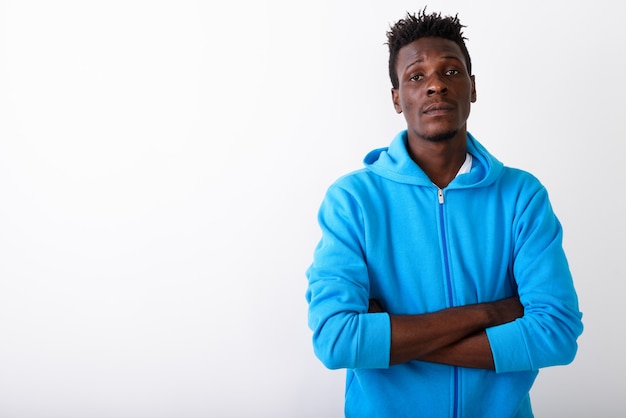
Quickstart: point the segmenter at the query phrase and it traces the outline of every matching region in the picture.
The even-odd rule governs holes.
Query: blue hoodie
[[[577,338],[583,330],[575,289],[562,244],[562,228],[551,207],[546,190],[535,177],[526,172],[504,166],[468,133],[467,148],[474,160],[470,172],[458,176],[443,190],[439,189],[409,156],[406,148],[407,134],[405,130],[395,138],[389,147],[372,151],[364,158],[365,168],[340,178],[329,188],[319,211],[319,219],[322,235],[307,273],[309,282],[306,297],[309,304],[309,325],[313,332],[314,352],[327,368],[347,368],[345,410],[347,417],[469,417],[532,417],[529,391],[540,368],[571,363],[577,350]],[[378,299],[387,312],[394,314],[421,314],[456,306],[499,300],[518,294],[524,307],[524,316],[512,322],[486,329],[496,370],[473,369],[416,361],[390,366],[390,321],[388,313],[367,313],[370,298]]]

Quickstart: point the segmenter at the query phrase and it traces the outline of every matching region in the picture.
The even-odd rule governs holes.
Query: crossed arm
[[[485,329],[489,327],[507,323],[523,316],[524,310],[518,297],[511,297],[494,302],[475,304],[450,308],[431,313],[415,315],[390,315],[391,325],[391,343],[390,364],[398,364],[417,359],[423,361],[468,367],[494,370],[494,361]],[[369,313],[385,311],[376,299],[370,300]]]

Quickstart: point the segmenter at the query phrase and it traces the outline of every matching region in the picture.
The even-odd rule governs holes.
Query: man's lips
[[[433,103],[424,107],[423,112],[425,114],[432,115],[445,114],[454,109],[454,106],[450,104],[443,102],[439,102],[437,103]]]

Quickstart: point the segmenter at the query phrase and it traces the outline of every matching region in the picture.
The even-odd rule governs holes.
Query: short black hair
[[[465,42],[462,30],[465,26],[460,23],[458,16],[443,16],[439,13],[426,14],[426,8],[415,14],[407,13],[406,17],[396,22],[387,33],[387,44],[389,48],[389,74],[393,88],[399,88],[399,80],[396,70],[397,56],[400,49],[404,46],[413,42],[422,37],[438,37],[450,40],[456,43],[460,48],[465,58],[468,72],[471,76],[471,60]]]

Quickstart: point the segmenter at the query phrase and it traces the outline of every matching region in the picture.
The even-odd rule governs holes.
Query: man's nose
[[[441,94],[446,94],[448,89],[446,84],[439,75],[433,74],[428,81],[428,86],[427,93],[428,95]]]

